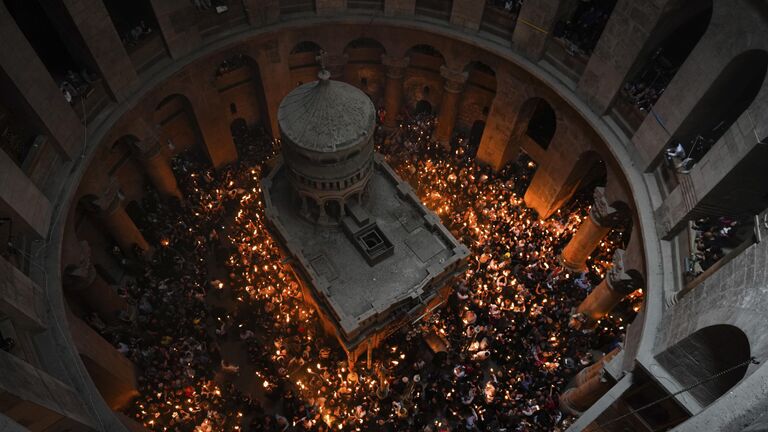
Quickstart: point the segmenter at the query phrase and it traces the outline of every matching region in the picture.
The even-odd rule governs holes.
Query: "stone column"
[[[18,230],[41,239],[47,237],[52,211],[50,202],[30,179],[14,162],[5,151],[0,150],[0,202],[0,206],[3,210],[3,215],[12,219],[14,230]]]
[[[415,6],[416,0],[384,0],[384,11],[386,16],[407,15],[415,15]]]
[[[137,385],[136,372],[134,364],[105,339],[87,324],[73,314],[68,314],[67,319],[72,337],[76,348],[81,357],[90,376],[106,403],[114,410],[119,410],[127,406],[133,398],[139,394]]]
[[[260,27],[272,24],[278,22],[280,17],[280,4],[279,0],[244,0],[243,2],[248,20],[250,25],[254,27]]]
[[[280,134],[277,113],[282,99],[293,89],[287,57],[280,54],[280,45],[278,39],[273,39],[265,42],[261,45],[253,48],[257,50],[253,53],[252,57],[258,59],[262,87],[266,101],[266,107],[269,117],[269,127],[274,138],[280,138]]]
[[[437,127],[434,136],[435,140],[444,145],[449,145],[458,114],[461,97],[463,91],[468,77],[468,73],[463,71],[453,70],[445,66],[441,66],[441,75],[445,78],[444,87],[444,91],[440,105],[440,110],[437,123]]]
[[[143,235],[125,210],[119,191],[119,186],[116,180],[112,179],[96,203],[98,210],[98,214],[106,230],[117,243],[125,255],[130,257],[134,257],[134,246],[139,246],[147,254],[151,254],[151,247],[145,239]]]
[[[62,0],[67,12],[72,19],[89,53],[96,65],[109,91],[118,102],[124,100],[131,91],[138,78],[133,65],[112,23],[109,13],[101,0]]]
[[[33,331],[45,330],[45,313],[47,305],[44,294],[41,288],[4,258],[0,256],[0,272],[3,276],[0,282],[0,313],[5,316],[11,318],[15,326]]]
[[[586,318],[587,323],[587,327],[594,326],[598,320],[602,318],[612,310],[627,295],[638,289],[643,287],[643,282],[639,275],[627,273],[627,271],[624,267],[624,257],[625,251],[621,249],[617,249],[614,254],[612,268],[608,271],[606,276],[602,282],[584,299],[577,309],[577,314]],[[574,327],[581,327],[575,320],[570,323]]]
[[[58,422],[63,418],[69,419],[65,423],[75,430],[104,430],[91,415],[82,401],[86,398],[78,393],[73,387],[52,376],[46,372],[7,352],[0,350],[0,371],[10,371],[14,373],[0,373],[0,390],[3,394],[3,414],[13,420],[23,424],[31,430],[52,430],[59,429],[52,424]]]
[[[485,0],[454,0],[453,2],[450,20],[451,24],[464,27],[473,30],[478,30],[482,20],[486,2]]]
[[[605,196],[605,188],[597,187],[594,192],[594,202],[587,217],[562,252],[561,259],[563,266],[572,271],[586,271],[586,261],[590,255],[610,231],[613,228],[619,225],[624,215],[616,209],[610,206]]]
[[[347,8],[347,0],[316,0],[316,11],[319,16],[331,16],[337,14],[343,13]]]
[[[193,3],[188,0],[149,0],[157,19],[160,31],[170,54],[173,59],[177,59],[183,57],[202,43],[196,20],[196,12]]]
[[[561,5],[565,0],[538,0],[534,1],[526,1],[522,6],[513,35],[513,45],[514,49],[533,61],[537,61],[541,59],[545,51],[546,44],[556,23]]]
[[[577,92],[597,114],[604,114],[622,87],[633,65],[644,50],[651,50],[655,48],[647,45],[653,40],[652,35],[658,35],[654,30],[664,31],[657,27],[665,13],[669,0],[655,2],[618,1],[580,79]],[[706,2],[701,2],[701,6],[692,4],[684,9],[698,12]]]
[[[150,180],[160,194],[167,197],[175,197],[182,201],[184,200],[178,186],[177,181],[168,160],[162,151],[162,147],[156,137],[152,137],[140,142],[136,143],[136,149],[137,157]]]
[[[113,324],[117,322],[119,312],[126,310],[128,306],[126,299],[118,295],[115,289],[106,282],[97,272],[91,260],[91,249],[87,241],[79,241],[79,258],[75,263],[67,265],[63,270],[63,284],[68,291],[73,294],[108,324]]]
[[[559,398],[560,407],[563,411],[575,415],[579,415],[590,407],[608,391],[612,387],[613,383],[601,369],[600,373],[596,374],[586,382],[576,387],[571,388],[565,391]]]
[[[394,129],[398,126],[397,119],[399,113],[402,107],[403,99],[403,83],[406,69],[410,61],[409,57],[399,58],[384,54],[382,57],[382,63],[386,68],[386,81],[384,101],[385,116],[383,123],[386,128]]]

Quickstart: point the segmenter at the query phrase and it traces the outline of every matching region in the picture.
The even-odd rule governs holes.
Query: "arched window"
[[[736,385],[745,375],[748,367],[745,363],[750,359],[750,344],[748,338],[739,328],[729,325],[715,325],[703,328],[689,335],[657,356],[657,360],[678,382],[683,387],[688,387],[698,383],[702,383],[692,388],[690,392],[696,400],[704,406],[709,405]],[[711,379],[721,373],[721,375]]]

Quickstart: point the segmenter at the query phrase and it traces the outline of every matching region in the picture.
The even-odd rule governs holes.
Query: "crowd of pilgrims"
[[[151,260],[135,274],[125,293],[136,312],[120,325],[100,326],[101,333],[138,367],[140,394],[126,413],[152,431],[556,431],[565,429],[573,419],[559,410],[557,397],[577,372],[621,344],[626,325],[633,318],[641,299],[633,296],[592,330],[568,328],[573,309],[604,276],[613,249],[622,242],[622,234],[614,232],[593,255],[586,273],[570,273],[559,266],[557,256],[588,212],[588,198],[578,198],[544,222],[523,205],[522,198],[536,164],[524,158],[495,173],[474,163],[467,139],[459,136],[450,150],[429,140],[436,121],[429,114],[406,119],[396,134],[377,132],[377,148],[472,253],[466,271],[451,284],[452,293],[446,306],[389,337],[374,353],[370,370],[364,360],[352,370],[336,340],[323,333],[316,312],[302,302],[299,286],[264,223],[259,183],[279,145],[262,132],[243,127],[234,133],[240,161],[216,172],[189,154],[173,158],[173,165],[185,202],[162,200],[148,189],[144,203],[144,234],[157,248]],[[238,357],[221,349],[226,344],[239,346],[244,354]]]
[[[735,218],[727,216],[720,217],[703,217],[695,220],[691,225],[693,233],[693,246],[687,267],[687,276],[692,277],[697,276],[723,258],[728,251],[736,248],[743,239],[743,229],[745,225]],[[750,226],[746,226],[747,231],[751,234]]]

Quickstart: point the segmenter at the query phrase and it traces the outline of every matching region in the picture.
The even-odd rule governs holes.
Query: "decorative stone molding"
[[[621,249],[616,249],[612,261],[612,266],[608,271],[606,275],[606,280],[609,288],[616,292],[626,295],[638,289],[643,287],[643,281],[637,276],[627,273],[627,269],[625,269],[624,260],[625,251]]]
[[[410,62],[410,57],[398,57],[385,54],[382,54],[381,59],[382,63],[386,68],[386,74],[387,78],[394,79],[400,79],[404,77],[405,71],[408,66]]]
[[[605,187],[596,187],[593,196],[594,201],[590,211],[590,216],[595,223],[600,226],[613,228],[618,226],[625,220],[626,216],[623,211],[617,209],[611,206],[610,205],[605,194]]]
[[[451,69],[445,66],[441,66],[440,71],[441,76],[445,79],[444,87],[446,91],[453,93],[461,93],[464,89],[467,80],[469,75],[468,72]]]

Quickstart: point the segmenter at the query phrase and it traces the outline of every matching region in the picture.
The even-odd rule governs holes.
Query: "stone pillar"
[[[477,157],[478,162],[489,166],[495,170],[499,170],[508,162],[516,158],[519,153],[520,145],[520,137],[525,130],[521,123],[524,116],[521,109],[524,104],[525,96],[520,89],[526,85],[515,77],[510,69],[505,66],[500,66],[497,70],[497,93],[493,100],[478,150]]]
[[[451,15],[450,19],[451,24],[474,30],[478,30],[480,26],[486,4],[486,0],[453,0]]]
[[[572,271],[586,271],[586,261],[590,255],[610,231],[613,228],[619,225],[624,216],[621,212],[609,205],[605,195],[605,187],[596,187],[594,193],[594,202],[587,217],[562,252],[561,259],[563,266]]]
[[[137,156],[151,182],[160,194],[167,197],[175,197],[182,201],[184,200],[178,186],[177,181],[168,160],[162,151],[162,147],[159,140],[155,137],[150,137],[136,144]]]
[[[116,180],[112,179],[96,203],[98,210],[98,214],[106,230],[117,243],[125,255],[130,257],[134,257],[134,246],[140,247],[147,254],[151,254],[151,247],[125,210],[119,191],[119,186]]]
[[[259,51],[254,54],[254,58],[259,58],[259,67],[261,74],[261,83],[266,101],[266,108],[268,112],[271,132],[274,138],[280,138],[280,133],[277,114],[279,106],[283,99],[293,88],[290,78],[290,72],[287,59],[281,56],[279,41],[276,39],[272,39],[259,46]]]
[[[613,383],[601,369],[600,373],[596,374],[586,382],[579,386],[568,389],[559,397],[560,409],[573,415],[579,415],[590,407],[608,391],[612,387]]]
[[[156,16],[161,33],[170,54],[173,59],[179,59],[200,45],[202,41],[197,25],[196,18],[196,12],[192,2],[188,0],[150,0],[151,5]]]
[[[386,81],[384,101],[385,116],[383,123],[386,128],[395,129],[398,125],[396,121],[402,107],[403,99],[403,83],[406,69],[410,61],[409,57],[399,58],[384,54],[382,57],[382,63],[386,68]]]
[[[92,328],[76,316],[68,314],[67,319],[74,344],[99,392],[111,409],[118,410],[126,407],[134,397],[139,395],[137,384],[135,365]]]
[[[0,3],[0,41],[0,69],[7,79],[2,80],[9,84],[3,90],[7,96],[14,96],[28,105],[31,116],[54,140],[58,150],[68,159],[77,157],[83,144],[84,130],[78,118],[65,99],[43,63],[27,40],[6,8],[4,3]]]
[[[59,429],[52,424],[58,422],[63,418],[69,419],[68,425],[76,430],[103,430],[91,416],[82,402],[82,398],[74,388],[58,379],[11,354],[0,350],[0,371],[13,371],[13,373],[0,373],[0,390],[3,394],[3,414],[9,418],[22,424],[30,430],[54,430]]]
[[[441,75],[445,78],[444,85],[444,91],[440,105],[440,110],[437,122],[437,127],[433,138],[438,142],[444,145],[449,145],[459,110],[459,105],[461,101],[461,97],[468,77],[468,72],[453,70],[445,66],[441,66]]]
[[[43,238],[47,237],[52,211],[50,202],[30,179],[14,162],[5,151],[0,150],[0,200],[0,206],[3,210],[3,216],[12,218],[14,230],[19,230],[38,238]]]
[[[108,324],[115,324],[118,320],[118,314],[128,308],[127,300],[118,295],[115,289],[106,282],[97,272],[91,260],[91,249],[86,241],[80,241],[79,246],[79,258],[75,263],[67,265],[63,270],[63,283],[66,289],[85,304],[91,311],[95,312]]]
[[[331,16],[336,14],[343,13],[347,8],[347,0],[316,0],[316,13],[321,16]]]
[[[384,8],[386,16],[407,15],[415,15],[415,6],[416,0],[385,0]]]
[[[595,323],[609,313],[627,295],[638,289],[643,287],[643,282],[639,275],[627,273],[627,271],[624,267],[624,257],[625,251],[621,249],[617,249],[614,253],[612,267],[608,272],[603,281],[596,287],[592,291],[581,303],[576,310],[577,314],[586,318],[587,323],[587,327],[595,325]],[[575,320],[571,322],[573,327],[579,327]]]
[[[514,31],[512,39],[514,49],[533,61],[537,61],[541,59],[545,51],[546,46],[558,17],[558,13],[562,3],[566,0],[537,0],[535,1],[526,1],[522,7]]]
[[[90,55],[93,59],[107,88],[117,101],[123,101],[131,91],[138,78],[133,65],[113,25],[108,12],[102,0],[62,0],[67,12],[76,26]]]
[[[15,326],[34,331],[40,331],[46,329],[45,320],[46,298],[41,288],[4,258],[0,256],[0,274],[4,276],[0,280],[0,314],[11,318]]]
[[[243,3],[245,8],[245,12],[250,25],[254,27],[261,27],[278,22],[280,17],[280,0],[244,0]]]
[[[648,51],[654,48],[647,45],[659,21],[665,12],[668,1],[642,2],[624,0],[617,3],[578,84],[577,93],[588,102],[589,106],[598,114],[604,114],[622,87],[631,68],[645,47]],[[691,4],[690,9],[698,10],[697,6]]]
[[[206,151],[214,168],[218,169],[232,162],[236,161],[238,157],[236,148],[231,133],[227,108],[223,102],[220,94],[213,83],[214,77],[204,68],[198,68],[191,71],[188,82],[193,86],[189,96],[198,126],[203,139]]]

